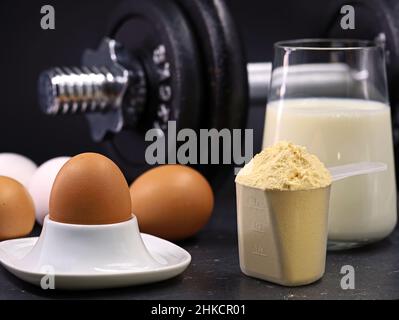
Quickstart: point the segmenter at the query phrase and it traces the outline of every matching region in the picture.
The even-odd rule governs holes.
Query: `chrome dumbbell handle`
[[[266,103],[270,85],[272,69],[272,63],[268,62],[263,63],[249,63],[247,66],[250,95],[250,101],[252,105],[260,105]]]
[[[83,113],[104,112],[121,108],[124,96],[129,94],[129,100],[130,113],[137,112],[138,107],[144,104],[146,91],[143,70],[131,70],[126,74],[119,69],[112,68],[108,65],[77,68],[56,68],[42,73],[39,83],[39,93],[41,97],[41,104],[43,111],[47,114],[64,114]],[[325,64],[316,64],[291,66],[284,80],[289,82],[291,87],[305,92],[309,86],[314,90],[332,91],[348,85],[353,82],[353,77],[356,77],[356,72],[349,69],[347,65],[339,63],[329,63]],[[272,63],[251,63],[247,65],[251,105],[265,105],[267,101],[271,83]],[[275,69],[274,80],[274,86],[278,87],[283,77],[283,68]],[[137,83],[133,86],[129,83],[133,80]]]

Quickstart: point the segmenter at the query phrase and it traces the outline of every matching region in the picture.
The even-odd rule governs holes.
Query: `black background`
[[[1,97],[0,114],[0,152],[14,152],[26,155],[39,164],[52,157],[75,154],[87,151],[101,151],[98,145],[91,141],[87,124],[83,116],[60,118],[47,117],[40,112],[37,103],[37,77],[42,70],[55,66],[79,65],[82,52],[87,47],[95,48],[106,32],[109,16],[120,1],[115,0],[97,1],[93,0],[75,1],[2,0],[0,6],[0,37],[1,41],[0,60],[1,67],[0,86]],[[304,1],[290,0],[269,1],[259,0],[227,0],[243,37],[249,61],[263,61],[272,59],[272,44],[276,41],[286,39],[321,36],[328,22],[328,7],[335,1]],[[47,4],[53,5],[55,9],[56,30],[42,30],[40,26],[41,15],[40,8]],[[260,140],[263,123],[263,115],[257,115],[252,117],[256,123],[251,124]]]

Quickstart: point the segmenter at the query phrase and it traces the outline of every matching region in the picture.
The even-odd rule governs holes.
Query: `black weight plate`
[[[205,98],[202,116],[202,128],[231,129],[243,129],[246,125],[248,110],[248,97],[249,93],[248,84],[247,63],[238,30],[228,8],[223,0],[175,0],[183,10],[195,33],[203,62],[206,81]],[[210,165],[200,168],[207,177],[211,177],[211,182],[216,188],[232,170],[232,165]],[[224,154],[220,147],[219,153]]]
[[[246,123],[248,108],[248,85],[246,61],[241,40],[232,17],[224,1],[222,0],[176,0],[180,5],[190,21],[197,38],[206,70],[207,79],[206,83],[208,86],[206,100],[204,105],[203,122],[203,128],[215,128],[219,129],[224,128],[244,128]]]
[[[144,138],[146,130],[159,126],[165,130],[164,124],[169,120],[177,120],[178,128],[191,128],[196,129],[200,128],[203,88],[202,67],[195,38],[181,10],[174,1],[164,0],[129,0],[122,3],[115,11],[110,22],[108,36],[116,40],[121,44],[144,65],[149,86],[147,95],[148,101],[144,115],[140,120],[139,128],[126,128],[120,133],[106,142],[111,153],[111,157],[120,164],[129,178],[136,176],[138,167],[145,165],[144,152],[146,145]]]
[[[344,38],[374,40],[381,32],[385,35],[388,54],[387,60],[388,64],[387,72],[390,80],[398,81],[399,71],[399,1],[395,0],[360,0],[349,2],[341,1],[335,1],[335,8],[333,8],[333,18],[326,32],[326,36],[334,38]],[[343,30],[340,25],[340,21],[343,16],[340,12],[342,5],[352,5],[355,10],[355,29],[351,29]],[[391,94],[396,95],[396,98],[399,98],[399,90],[391,90]],[[390,85],[394,83],[390,82]]]

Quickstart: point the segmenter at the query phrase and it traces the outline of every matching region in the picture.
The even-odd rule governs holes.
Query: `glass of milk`
[[[280,42],[275,45],[275,54],[270,92],[266,114],[263,147],[270,146],[281,140],[287,140],[307,147],[310,153],[314,153],[329,167],[364,161],[387,163],[388,167],[386,172],[356,177],[338,182],[333,187],[331,191],[328,243],[329,249],[343,249],[355,247],[374,242],[387,237],[395,227],[397,219],[395,170],[394,163],[390,107],[388,98],[384,49],[373,42],[356,40],[341,40],[309,39]]]

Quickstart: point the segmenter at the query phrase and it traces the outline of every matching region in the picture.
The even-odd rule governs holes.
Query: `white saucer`
[[[113,288],[130,286],[161,281],[177,276],[187,268],[191,260],[191,256],[187,251],[168,241],[149,235],[139,233],[130,237],[127,233],[138,231],[136,218],[128,222],[109,226],[76,226],[57,223],[46,218],[45,225],[40,238],[26,238],[0,242],[0,262],[6,269],[19,278],[35,285],[41,286],[42,279],[53,272],[55,289],[80,290]],[[55,266],[52,270],[47,268]],[[95,249],[96,243],[100,244]]]

